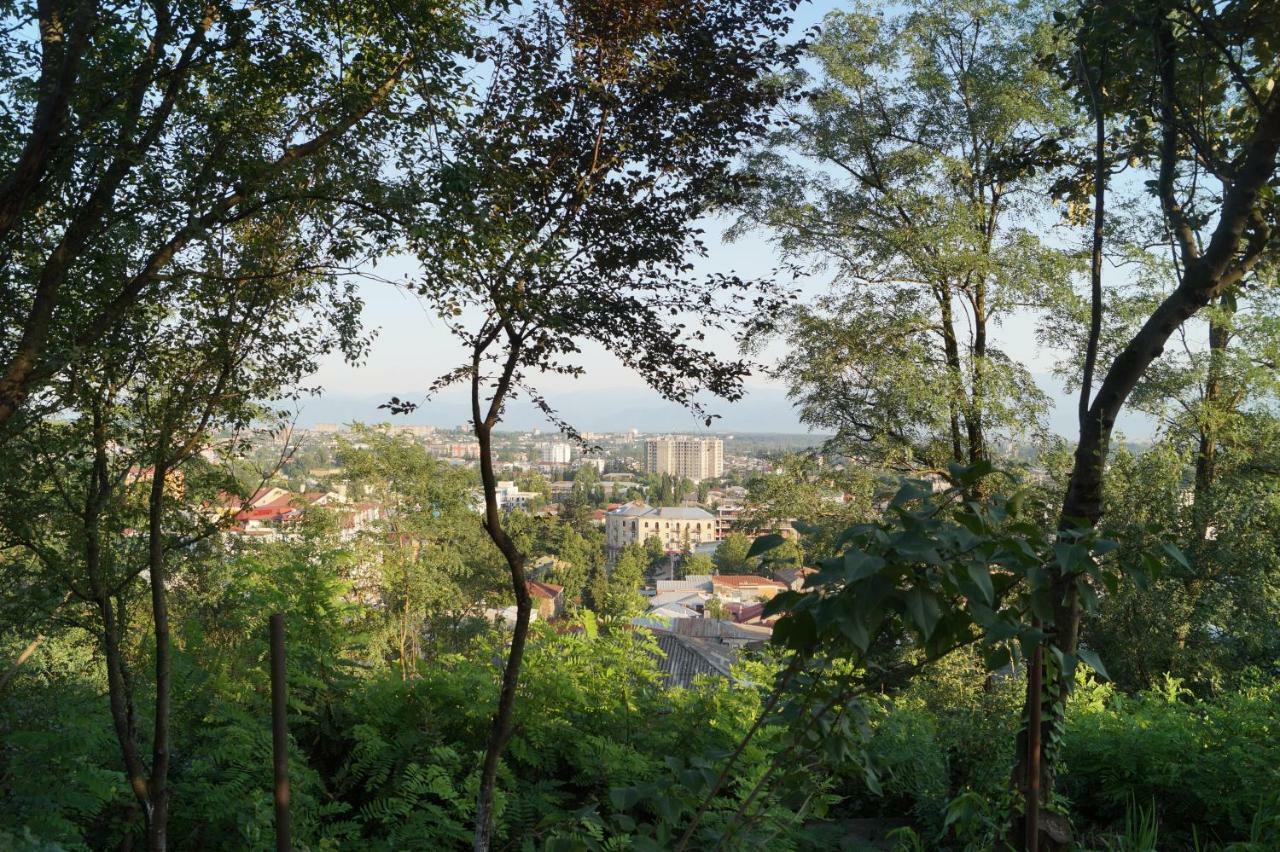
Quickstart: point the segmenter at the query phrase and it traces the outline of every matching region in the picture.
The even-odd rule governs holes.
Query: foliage
[[[191,286],[211,283],[187,273],[208,268],[201,256],[239,228],[269,225],[285,263],[263,278],[344,269],[367,251],[369,222],[344,202],[373,191],[397,141],[435,119],[460,70],[450,56],[467,42],[459,6],[414,2],[336,7],[323,2],[299,2],[252,10],[233,2],[136,4],[58,0],[47,3],[6,3],[0,11],[0,48],[5,95],[0,111],[0,311],[12,319],[0,335],[0,426],[31,402],[35,418],[56,410],[40,393],[82,355],[118,348],[117,333],[131,334],[138,320],[157,310],[179,309]],[[410,77],[424,82],[411,97],[405,82]]]
[[[830,13],[811,51],[816,69],[803,103],[748,166],[754,181],[743,199],[737,233],[763,226],[785,257],[833,276],[833,291],[790,313],[786,334],[791,349],[778,367],[804,422],[833,431],[841,448],[931,464],[987,458],[987,432],[1035,433],[1045,412],[1045,400],[1026,369],[987,341],[988,330],[1017,306],[1045,300],[1072,268],[1071,259],[1036,235],[1035,169],[1020,162],[1029,150],[1054,148],[1053,129],[1070,121],[1057,85],[1037,59],[1053,46],[1042,5],[958,0],[888,9],[862,6]]]
[[[715,567],[721,573],[727,574],[744,573],[748,566],[748,555],[751,545],[751,541],[746,534],[739,532],[730,532],[718,546],[713,556]]]
[[[1107,686],[1089,683],[1071,700],[1063,756],[1068,769],[1062,784],[1081,820],[1100,826],[1121,826],[1134,809],[1132,803],[1145,804],[1159,819],[1162,843],[1190,845],[1193,829],[1201,841],[1226,842],[1247,837],[1254,819],[1269,803],[1269,797],[1277,787],[1277,743],[1273,734],[1280,716],[1280,695],[1274,682],[1265,682],[1205,700],[1191,698],[1176,678],[1167,678],[1152,689],[1129,697]]]

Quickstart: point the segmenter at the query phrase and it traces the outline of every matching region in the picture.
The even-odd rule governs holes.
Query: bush
[[[1064,749],[1066,768],[1062,790],[1073,803],[1077,822],[1110,829],[1123,824],[1130,802],[1147,807],[1153,802],[1161,825],[1161,835],[1167,842],[1191,844],[1193,833],[1202,841],[1224,842],[1249,836],[1256,816],[1280,787],[1280,684],[1250,686],[1206,700],[1193,699],[1174,678],[1166,678],[1161,687],[1129,697],[1091,682],[1079,690],[1069,709]]]

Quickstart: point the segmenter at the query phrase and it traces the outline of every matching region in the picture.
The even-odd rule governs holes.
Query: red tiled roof
[[[563,592],[563,586],[556,585],[534,580],[526,580],[527,587],[531,595],[535,597],[553,600]]]

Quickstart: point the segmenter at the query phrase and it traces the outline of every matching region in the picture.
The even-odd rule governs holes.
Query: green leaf
[[[1084,648],[1078,648],[1076,654],[1079,659],[1084,662],[1102,678],[1109,681],[1110,677],[1097,654],[1091,650]]]
[[[1172,542],[1165,541],[1161,543],[1161,547],[1165,554],[1187,572],[1192,570],[1189,562],[1181,550]]]
[[[985,603],[989,606],[994,603],[994,590],[989,569],[985,564],[971,563],[965,567],[969,577],[982,593]]]
[[[855,550],[849,550],[844,554],[843,561],[845,580],[851,583],[864,579],[877,573],[883,568],[886,563],[882,557]]]
[[[783,544],[786,542],[786,538],[779,534],[773,533],[758,537],[754,540],[749,549],[747,555],[748,558],[758,556]]]
[[[907,613],[911,620],[919,629],[923,637],[927,640],[932,634],[941,616],[941,607],[936,595],[930,590],[917,587],[913,587],[904,594],[903,598]]]

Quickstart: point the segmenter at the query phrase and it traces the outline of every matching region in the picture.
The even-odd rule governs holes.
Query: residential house
[[[531,596],[534,610],[540,618],[548,620],[558,617],[563,613],[564,603],[564,587],[557,585],[535,580],[527,580],[526,584]]]

